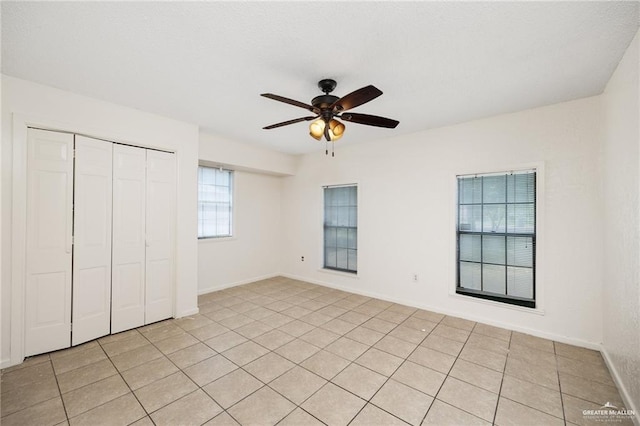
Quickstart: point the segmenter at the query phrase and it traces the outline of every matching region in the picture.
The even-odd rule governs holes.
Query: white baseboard
[[[283,275],[276,273],[274,273],[242,280],[231,283],[224,284],[198,289],[198,295],[201,295],[238,286],[241,285],[248,284],[253,282],[276,277]]]
[[[181,318],[183,317],[195,315],[199,313],[199,309],[197,306],[196,308],[190,309],[176,314],[175,318]]]
[[[4,369],[10,367],[11,365],[11,361],[9,358],[5,358],[5,359],[0,360],[0,369]]]
[[[639,402],[633,400],[630,395],[627,388],[622,380],[620,375],[604,345],[601,348],[601,353],[609,371],[619,391],[624,404],[627,410],[633,410],[635,414],[633,421],[636,426],[640,426],[640,407],[635,404]]]
[[[561,335],[513,325],[513,324],[496,321],[482,317],[468,314],[468,313],[443,309],[441,307],[417,303],[413,300],[405,300],[391,297],[373,292],[364,291],[357,289],[345,287],[328,282],[297,276],[293,274],[283,273],[282,276],[289,278],[320,285],[344,291],[387,301],[430,311],[446,315],[454,316],[465,319],[531,335],[538,337],[572,345],[600,351],[601,347],[601,343],[592,342]]]

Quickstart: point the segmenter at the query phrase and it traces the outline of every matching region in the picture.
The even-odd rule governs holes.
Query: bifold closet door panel
[[[112,243],[112,301],[111,334],[144,325],[145,313],[145,248],[146,160],[146,149],[115,144],[113,148],[113,220]]]
[[[145,323],[149,324],[173,316],[174,268],[175,199],[176,188],[175,171],[175,155],[170,153],[147,150],[147,177],[146,228],[147,238],[146,261],[146,298]]]
[[[112,193],[112,167],[113,143],[75,135],[74,224],[73,281],[72,345],[77,345],[110,333],[111,309],[111,285]]]
[[[56,350],[70,346],[71,318],[72,269],[72,221],[73,185],[73,135],[69,134],[33,129],[28,129],[27,154],[27,218],[25,332],[25,356]]]

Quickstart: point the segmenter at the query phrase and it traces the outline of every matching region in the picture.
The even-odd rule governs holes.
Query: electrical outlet
[[[418,276],[418,274],[417,273],[413,273],[412,276],[412,280],[415,284],[416,283],[419,281]]]

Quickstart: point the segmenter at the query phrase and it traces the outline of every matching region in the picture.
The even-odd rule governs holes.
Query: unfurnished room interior
[[[2,425],[559,425],[640,424],[640,1],[506,2],[215,2],[41,2],[1,1],[1,141],[0,349]]]

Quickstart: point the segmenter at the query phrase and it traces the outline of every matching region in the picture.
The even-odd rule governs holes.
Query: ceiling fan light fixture
[[[336,141],[340,139],[343,135],[345,130],[345,125],[337,120],[332,118],[329,122],[328,137],[328,141]],[[323,118],[319,118],[313,121],[309,126],[310,134],[313,138],[319,141],[325,136],[325,130],[326,124]]]
[[[345,129],[345,125],[337,120],[335,119],[331,119],[329,125],[329,134],[331,138],[331,141],[335,141],[339,139],[343,136]]]
[[[323,119],[319,118],[319,119],[312,121],[309,126],[310,134],[313,138],[319,141],[322,137],[324,134],[325,123]]]

